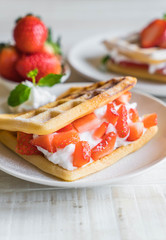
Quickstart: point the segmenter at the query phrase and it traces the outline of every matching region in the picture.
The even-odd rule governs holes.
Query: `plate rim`
[[[152,168],[166,160],[166,153],[165,156],[160,158],[153,162],[148,165],[149,166],[146,165],[138,169],[137,169],[133,172],[126,174],[122,176],[111,179],[102,180],[102,181],[95,183],[97,182],[81,182],[80,184],[79,180],[71,182],[68,182],[61,180],[57,182],[55,179],[55,185],[53,181],[51,182],[47,182],[47,180],[39,180],[33,177],[26,174],[26,175],[22,173],[18,173],[18,171],[5,168],[0,165],[0,170],[10,175],[20,179],[45,186],[47,186],[57,188],[82,188],[86,187],[86,188],[102,186],[103,185],[112,185],[121,181],[140,175],[152,169]],[[135,89],[132,91],[138,94],[149,98],[152,99],[160,104],[164,107],[166,108],[166,103],[165,103],[159,99],[147,93],[143,93],[139,90]],[[77,83],[73,82],[75,83],[64,83],[66,84],[61,83],[60,85],[67,85],[67,87],[70,87],[74,85],[89,85],[92,83],[86,82],[81,82]],[[3,145],[6,148],[13,153],[10,149]],[[27,161],[23,159],[26,163]],[[36,166],[31,165],[34,167]],[[38,167],[37,170],[39,170]],[[43,173],[46,174],[48,173]]]

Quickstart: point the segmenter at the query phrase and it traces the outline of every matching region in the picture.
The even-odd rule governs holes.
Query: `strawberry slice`
[[[91,113],[87,115],[74,121],[73,124],[74,128],[75,127],[78,132],[83,133],[81,132],[89,131],[95,128],[99,125],[100,122],[94,113]]]
[[[91,154],[92,159],[96,161],[97,160],[109,154],[113,151],[116,140],[116,134],[113,132],[111,132],[106,135],[105,136],[103,140],[93,148],[92,147]]]
[[[157,114],[156,113],[152,113],[152,114],[147,115],[143,118],[142,122],[143,122],[145,128],[149,128],[153,126],[157,125]]]
[[[95,139],[102,138],[102,137],[105,133],[109,124],[110,123],[104,122],[100,125],[100,127],[96,129],[93,135],[93,136]]]
[[[110,123],[114,125],[115,125],[118,119],[119,115],[116,110],[114,104],[115,103],[108,103],[107,105],[106,118],[108,121]]]
[[[65,127],[58,130],[57,132],[59,133],[60,132],[64,132],[69,131],[74,129],[72,125],[73,124],[70,124],[66,126]]]
[[[139,119],[139,115],[137,110],[132,108],[130,108],[129,111],[129,117],[132,122],[137,122]]]
[[[129,127],[127,121],[127,110],[125,106],[125,105],[122,104],[118,110],[119,117],[117,121],[116,128],[118,135],[120,138],[124,138],[128,135],[129,131]]]
[[[87,141],[79,141],[81,142],[77,142],[75,146],[75,150],[73,156],[73,166],[77,167],[81,167],[86,164],[90,161],[91,154],[91,150],[89,145]]]
[[[56,152],[56,148],[53,144],[52,141],[53,143],[54,134],[47,134],[49,135],[45,135],[39,136],[31,140],[30,143],[35,146],[39,146],[43,148],[49,152],[53,153]]]
[[[118,64],[124,67],[133,68],[135,68],[146,69],[144,70],[148,69],[149,65],[144,63],[139,63],[127,61],[120,61]]]
[[[122,104],[126,104],[130,101],[132,94],[131,96],[131,92],[128,91],[126,92],[116,99],[115,98],[115,102],[117,105]]]
[[[162,48],[166,48],[166,27],[165,30],[162,36],[158,45],[158,46]]]
[[[127,139],[129,141],[134,141],[138,139],[142,136],[143,132],[144,126],[142,122],[132,122],[134,123],[130,123],[129,126],[130,131],[129,135]]]
[[[53,137],[52,144],[57,148],[63,148],[70,144],[75,144],[79,141],[80,141],[79,135],[77,131],[75,130],[69,130],[71,131],[62,132],[55,134],[54,135],[54,139]]]
[[[42,154],[37,150],[38,149],[29,142],[33,139],[33,135],[31,134],[29,134],[21,132],[17,132],[17,139],[16,152],[20,154],[27,155],[29,155]]]
[[[162,38],[163,35],[166,28],[166,21],[161,19],[157,19],[153,21],[147,26],[143,29],[140,36],[141,38],[141,47],[147,48],[152,47],[153,47],[157,46]]]

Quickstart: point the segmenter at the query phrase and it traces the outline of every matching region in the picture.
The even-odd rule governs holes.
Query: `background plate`
[[[109,184],[117,182],[123,180],[141,173],[158,163],[166,156],[166,123],[165,125],[166,108],[163,103],[156,99],[145,94],[142,94],[134,91],[131,102],[137,101],[138,105],[138,110],[141,116],[146,113],[156,112],[158,115],[159,131],[155,138],[152,140],[142,148],[134,153],[131,154],[121,160],[112,166],[106,169],[74,182],[66,182],[62,181],[57,178],[50,175],[44,173],[18,156],[14,153],[1,144],[0,145],[0,169],[5,172],[22,179],[41,184],[51,186],[68,188],[75,187],[85,187],[98,186],[104,184]],[[52,88],[53,92],[58,95],[72,86],[80,85],[84,84],[72,83],[74,84],[59,84]],[[0,102],[2,102],[6,99],[3,97],[2,99],[3,94],[7,94],[7,89],[0,85]],[[5,105],[3,102],[0,106],[0,112],[5,112]]]
[[[127,33],[123,31],[108,33],[90,38],[79,43],[73,47],[70,51],[68,55],[68,59],[73,68],[80,74],[86,77],[91,80],[96,81],[107,80],[111,78],[112,77],[114,77],[121,76],[113,73],[110,73],[101,68],[101,58],[107,54],[107,51],[102,43],[103,40],[111,38],[117,36],[122,36]],[[141,80],[140,78],[135,88],[136,88],[140,90],[157,96],[164,97],[166,96],[166,83],[161,83],[145,80]]]

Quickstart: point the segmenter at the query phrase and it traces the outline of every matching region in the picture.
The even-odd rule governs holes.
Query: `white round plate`
[[[20,83],[12,81],[11,81],[4,78],[0,76],[0,84],[2,84],[11,89],[13,88],[18,84]],[[70,77],[71,71],[69,66],[66,62],[64,66],[65,68],[65,74],[61,79],[62,84],[64,82]]]
[[[166,155],[166,123],[165,125],[166,108],[163,103],[155,98],[148,95],[139,93],[134,91],[131,102],[138,102],[138,110],[141,115],[148,113],[156,112],[158,115],[158,121],[159,131],[157,135],[147,144],[139,150],[125,157],[115,164],[99,172],[74,182],[66,182],[59,179],[50,175],[46,174],[24,160],[1,144],[0,145],[0,169],[5,172],[16,177],[36,183],[50,186],[67,188],[76,187],[86,187],[97,186],[105,184],[112,184],[126,179],[130,177],[144,172],[154,166],[162,160]],[[5,89],[3,85],[0,85],[0,113],[7,111],[5,103],[6,99],[9,89]],[[75,86],[79,86],[82,84],[76,83],[72,83],[68,84],[59,84],[51,90],[58,95],[65,91],[70,87]]]
[[[112,38],[116,36],[122,36],[127,33],[123,31],[113,32],[90,38],[79,43],[73,47],[70,51],[68,55],[68,60],[73,68],[80,74],[86,77],[91,80],[96,81],[107,80],[113,77],[116,77],[121,75],[110,73],[109,72],[105,70],[105,72],[101,67],[101,60],[103,56],[107,55],[107,51],[102,43],[103,40]],[[136,88],[143,91],[157,96],[164,97],[166,96],[166,83],[161,83],[145,80],[141,80],[140,78],[135,88]]]

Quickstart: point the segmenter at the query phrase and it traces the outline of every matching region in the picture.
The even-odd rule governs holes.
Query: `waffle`
[[[24,113],[14,114],[0,114],[0,129],[11,131],[21,131],[26,133],[30,133],[40,135],[45,135],[56,131],[62,128],[75,120],[88,114],[92,112],[96,109],[104,105],[118,97],[126,91],[130,90],[136,83],[136,79],[132,77],[122,77],[120,78],[112,79],[108,81],[96,83],[89,86],[84,87],[72,88],[63,94],[54,102],[43,106],[35,110]]]
[[[147,130],[139,139],[126,146],[119,147],[110,154],[104,157],[85,166],[71,171],[64,169],[61,167],[52,163],[42,156],[38,155],[32,155],[30,156],[17,154],[33,165],[40,169],[44,172],[48,173],[61,179],[67,181],[74,181],[101,170],[112,165],[122,158],[131,153],[137,150],[147,143],[148,141],[152,139],[155,134],[156,134],[158,129],[157,126],[155,126],[148,129]],[[17,143],[16,136],[14,133],[6,131],[1,131],[0,134],[0,141],[10,149],[15,152],[16,150],[16,145]]]
[[[136,61],[143,63],[150,64],[158,64],[164,62],[166,62],[166,57],[162,59],[154,59],[154,57],[153,56],[161,52],[163,52],[163,50],[156,47],[152,48],[141,48],[139,42],[139,35],[140,34],[136,33],[122,38],[123,37],[115,38],[110,40],[106,40],[103,42],[108,51],[115,49],[118,53]]]
[[[111,71],[119,74],[128,75],[128,74],[135,77],[140,78],[146,79],[149,80],[164,82],[166,83],[166,75],[156,74],[158,73],[151,74],[145,69],[136,68],[132,67],[132,68],[125,66],[126,67],[113,63],[111,60],[107,62],[107,69]]]

